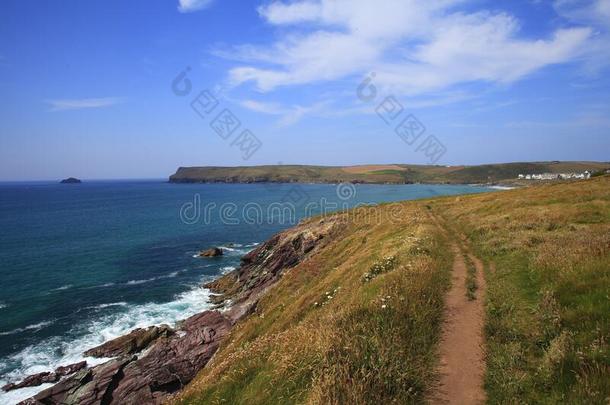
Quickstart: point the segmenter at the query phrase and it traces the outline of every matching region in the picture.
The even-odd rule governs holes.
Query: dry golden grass
[[[606,176],[587,181],[565,184],[549,185],[522,190],[463,198],[460,204],[443,199],[430,203],[434,210],[442,214],[458,230],[466,234],[479,255],[494,265],[495,271],[487,273],[488,288],[486,329],[488,350],[486,388],[491,403],[546,403],[607,403],[610,395],[610,351],[607,343],[610,326],[610,178]]]
[[[401,215],[382,215],[374,222],[365,207],[342,217],[347,226],[319,252],[285,274],[280,282],[259,303],[256,313],[237,326],[211,362],[177,399],[182,403],[229,404],[326,404],[421,403],[434,386],[438,358],[436,353],[452,259],[448,240],[465,234],[474,253],[486,261],[486,311],[487,373],[485,383],[489,403],[607,403],[610,392],[610,357],[608,347],[610,303],[610,178],[606,176],[583,182],[545,186],[504,192],[403,203]],[[388,256],[396,258],[370,278],[362,277]],[[439,229],[429,213],[443,216],[447,229]]]
[[[369,216],[346,216],[349,227],[324,250],[285,274],[282,280],[260,303],[255,314],[236,328],[212,361],[189,386],[180,399],[186,403],[239,403],[258,404],[281,403],[370,403],[378,401],[400,403],[421,401],[434,379],[435,349],[443,307],[443,296],[448,283],[448,256],[431,257],[430,252],[443,249],[423,208],[413,205],[405,209],[402,219],[396,224],[360,222],[356,219]],[[394,265],[367,282],[362,277],[379,261],[389,256],[396,257]]]

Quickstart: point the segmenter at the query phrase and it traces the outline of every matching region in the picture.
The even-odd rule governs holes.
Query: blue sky
[[[3,0],[0,9],[0,180],[56,179],[71,176],[83,178],[164,178],[181,165],[307,164],[428,163],[428,157],[401,139],[375,111],[390,96],[425,126],[425,136],[434,135],[447,150],[437,164],[466,164],[542,160],[610,160],[610,0],[300,0],[296,1],[182,0],[27,1]],[[222,109],[228,109],[242,124],[227,140],[220,137],[209,124]],[[191,107],[192,100],[206,89],[218,99],[218,109],[201,118]],[[247,160],[236,140],[248,128],[261,145]],[[357,87],[373,72],[376,98],[367,102],[358,96]],[[186,68],[192,91],[179,97],[172,89],[172,83]]]

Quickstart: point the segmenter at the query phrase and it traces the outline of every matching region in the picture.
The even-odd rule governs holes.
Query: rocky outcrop
[[[78,179],[73,177],[69,177],[69,178],[64,179],[59,183],[64,184],[80,184],[81,182],[82,181]]]
[[[127,403],[156,404],[164,402],[171,395],[193,379],[198,371],[209,361],[223,339],[230,331],[232,323],[227,317],[217,311],[206,311],[187,319],[177,328],[176,333],[159,335],[146,352],[138,356],[123,356],[87,370],[83,370],[63,380],[54,386],[41,392],[23,403],[30,404],[123,404]]]
[[[166,325],[154,326],[145,329],[139,328],[134,330],[128,334],[112,340],[94,348],[88,350],[84,353],[86,357],[108,358],[131,355],[140,352],[145,349],[153,342],[160,337],[167,337],[174,333],[173,329]]]
[[[214,257],[221,256],[224,254],[223,250],[217,247],[212,247],[212,248],[199,252],[199,257]]]
[[[45,383],[53,383],[58,381],[60,377],[52,372],[44,372],[32,375],[27,377],[19,383],[10,383],[2,387],[2,390],[6,392],[21,388],[37,386],[41,385]]]
[[[135,330],[130,333],[87,351],[86,356],[117,358],[87,370],[81,370],[24,402],[28,404],[158,404],[168,401],[172,395],[193,379],[212,357],[235,323],[256,310],[256,305],[264,293],[278,281],[284,272],[303,261],[327,241],[329,237],[340,225],[340,220],[334,219],[310,221],[278,234],[242,258],[240,268],[207,285],[218,294],[216,300],[217,304],[232,304],[224,311],[206,311],[184,320],[174,330],[166,325]]]
[[[57,367],[54,372],[44,372],[28,376],[24,380],[19,383],[9,383],[1,388],[6,392],[17,389],[28,387],[38,386],[47,383],[53,383],[59,381],[60,378],[74,373],[86,367],[86,361],[82,361],[77,363],[66,366]]]
[[[243,257],[239,268],[212,282],[205,284],[204,287],[211,289],[216,295],[211,298],[212,302],[219,306],[230,302],[230,309],[226,312],[235,322],[252,312],[257,302],[264,293],[280,279],[283,273],[303,261],[328,240],[330,235],[342,225],[340,219],[333,217],[332,218],[306,222],[276,235],[266,242]]]

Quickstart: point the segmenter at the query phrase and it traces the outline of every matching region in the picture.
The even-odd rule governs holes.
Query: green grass
[[[476,254],[494,266],[495,270],[486,272],[487,286],[486,313],[487,369],[485,386],[490,403],[544,403],[607,404],[610,394],[610,352],[608,347],[610,303],[610,178],[606,176],[592,181],[514,191],[494,196],[470,197],[460,205],[444,202],[432,206],[468,236]]]
[[[353,222],[325,249],[290,271],[258,306],[256,313],[236,328],[212,361],[189,386],[180,399],[182,403],[218,404],[359,403],[420,403],[431,388],[436,376],[436,351],[452,259],[447,243],[419,207],[411,205],[403,220],[391,228],[384,223],[372,225]],[[364,273],[375,273],[368,281],[363,282]],[[446,253],[432,256],[437,251]]]
[[[467,256],[469,291],[485,304],[486,365],[485,386],[489,404],[536,403],[607,404],[610,393],[610,214],[610,176],[580,182],[550,185],[497,193],[443,198],[402,204],[404,211],[399,219],[370,223],[358,222],[359,215],[346,216],[347,225],[320,251],[286,273],[278,284],[259,302],[255,313],[236,327],[210,363],[182,393],[177,402],[199,404],[310,404],[421,403],[427,400],[439,375],[437,350],[453,259],[450,247],[456,235],[466,235],[469,250],[485,263],[486,292],[484,296],[474,280],[475,266]],[[436,225],[429,213],[442,217],[449,232],[442,232]]]

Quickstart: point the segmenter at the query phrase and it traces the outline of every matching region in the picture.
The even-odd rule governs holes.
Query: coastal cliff
[[[71,375],[50,388],[23,402],[25,404],[116,404],[132,403],[151,404],[163,403],[192,380],[199,371],[207,364],[231,330],[241,320],[255,311],[259,300],[281,277],[284,273],[314,253],[340,225],[336,220],[304,223],[276,235],[242,258],[242,264],[240,268],[205,286],[215,292],[214,303],[217,309],[202,312],[183,321],[174,328],[164,325],[135,330],[128,334],[107,342],[84,353],[87,356],[112,359],[102,364],[89,368],[80,367],[72,371]],[[33,376],[27,380],[35,385],[54,381],[48,379],[49,372],[43,375]]]

